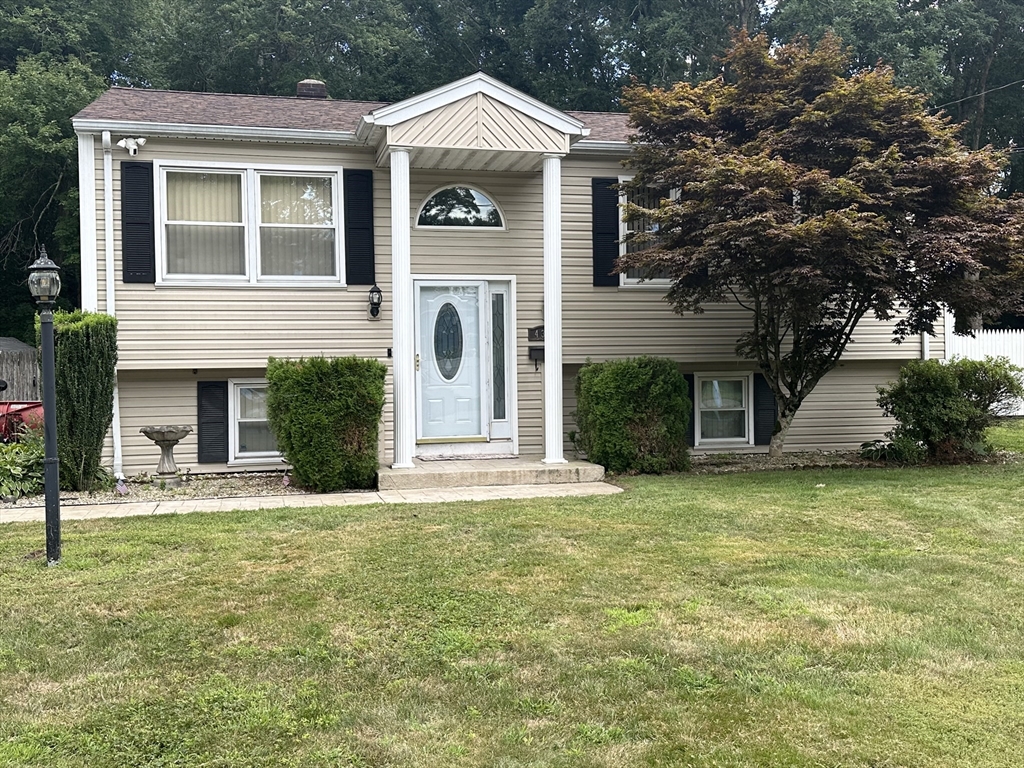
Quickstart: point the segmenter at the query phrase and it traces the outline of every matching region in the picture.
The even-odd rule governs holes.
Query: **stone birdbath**
[[[191,426],[185,425],[165,426],[149,426],[141,428],[140,432],[153,441],[161,448],[161,457],[157,469],[158,479],[162,481],[165,487],[179,487],[181,482],[177,474],[177,467],[173,457],[173,448],[182,439],[193,431]]]

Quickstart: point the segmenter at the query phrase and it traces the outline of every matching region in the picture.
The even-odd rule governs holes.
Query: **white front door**
[[[484,281],[423,281],[416,284],[418,424],[417,441],[422,444],[458,442],[486,442],[489,437],[488,425],[489,378],[485,369],[485,322],[483,314],[487,297],[487,285]]]
[[[450,279],[418,279],[414,283],[416,330],[416,403],[418,455],[439,457],[468,454],[510,455],[516,452],[516,399],[514,283],[508,279]]]

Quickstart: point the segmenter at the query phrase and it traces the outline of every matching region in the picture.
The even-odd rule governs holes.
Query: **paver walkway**
[[[65,505],[61,507],[61,520],[82,520],[103,518],[241,510],[269,509],[287,507],[339,506],[382,503],[432,503],[458,501],[473,501],[599,495],[607,495],[621,492],[621,488],[602,482],[587,483],[564,483],[544,485],[518,485],[348,493],[320,494],[295,494],[276,496],[236,497],[213,499],[189,499],[139,502],[122,502],[86,505]],[[44,521],[44,506],[27,506],[0,509],[0,523]]]

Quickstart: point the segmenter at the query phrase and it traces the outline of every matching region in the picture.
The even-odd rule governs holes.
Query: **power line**
[[[933,110],[937,110],[972,99],[1019,84],[1024,84],[1024,79],[1020,79],[1020,80],[1008,83],[982,92],[940,105],[930,108]]]

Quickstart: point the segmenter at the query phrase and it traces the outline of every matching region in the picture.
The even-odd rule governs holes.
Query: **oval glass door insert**
[[[434,335],[434,348],[436,364],[442,377],[446,380],[453,380],[460,370],[463,355],[463,332],[461,320],[457,310],[452,303],[447,302],[440,309],[435,320]]]

